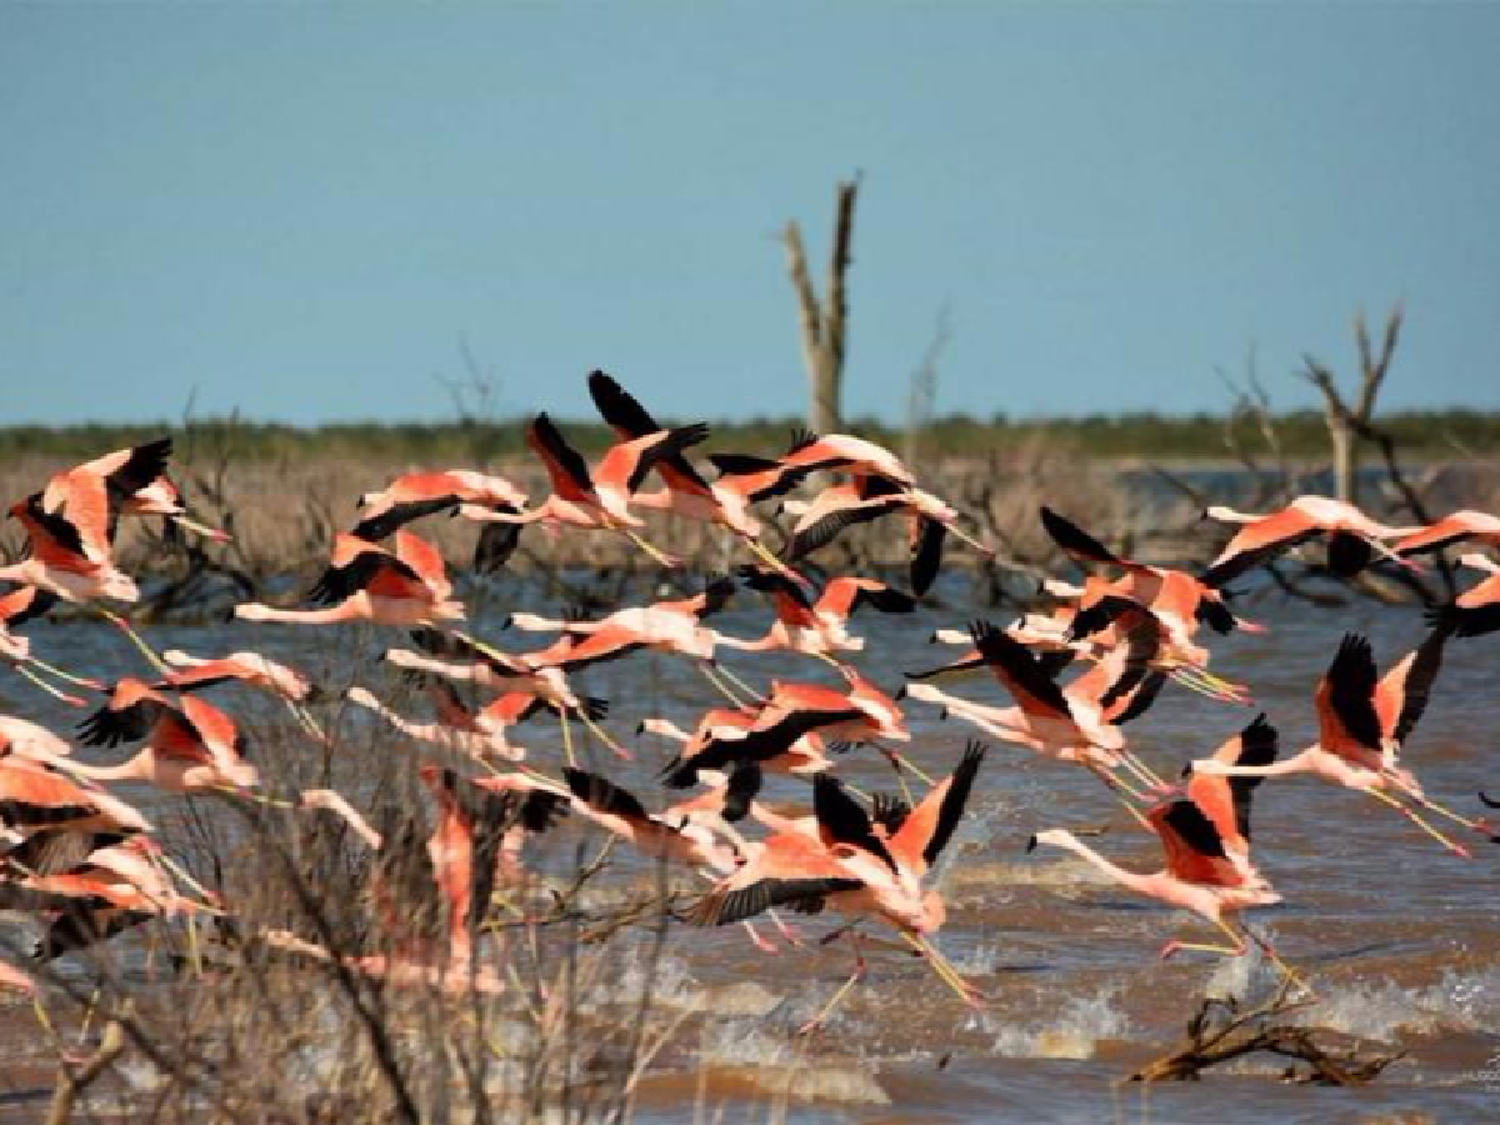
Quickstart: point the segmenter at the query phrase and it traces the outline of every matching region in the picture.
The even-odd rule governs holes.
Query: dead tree
[[[1131,1081],[1196,1080],[1208,1069],[1252,1053],[1265,1052],[1292,1062],[1283,1076],[1286,1081],[1345,1086],[1367,1084],[1406,1053],[1361,1053],[1357,1042],[1337,1050],[1326,1042],[1337,1034],[1293,1022],[1289,1018],[1313,1006],[1311,1001],[1293,1001],[1285,987],[1272,998],[1250,1010],[1241,1011],[1233,1001],[1206,1000],[1188,1024],[1186,1042],[1129,1076]],[[1296,1069],[1297,1061],[1309,1064],[1306,1072]]]
[[[1376,399],[1393,357],[1403,320],[1403,308],[1398,304],[1388,318],[1379,354],[1375,353],[1363,313],[1356,317],[1354,326],[1360,364],[1360,383],[1357,397],[1352,408],[1340,392],[1330,371],[1313,357],[1305,357],[1306,377],[1322,392],[1325,402],[1325,420],[1331,439],[1336,497],[1343,502],[1358,505],[1358,465],[1359,443],[1363,440],[1374,440],[1372,422]]]
[[[798,303],[804,360],[809,375],[811,392],[808,422],[811,429],[821,434],[839,429],[841,422],[841,386],[845,356],[847,315],[846,274],[850,264],[854,210],[859,184],[859,177],[837,184],[835,228],[824,295],[818,296],[809,271],[800,227],[795,220],[789,221],[783,232],[790,277]]]

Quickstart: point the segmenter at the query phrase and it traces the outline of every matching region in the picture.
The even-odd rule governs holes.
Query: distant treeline
[[[137,425],[16,426],[0,428],[0,462],[32,456],[78,460],[169,433],[179,436],[179,456],[221,456],[275,462],[324,458],[432,465],[500,461],[523,454],[525,422],[343,423],[306,427],[228,419]],[[1229,435],[1260,457],[1271,456],[1260,426],[1253,418],[1230,421],[1214,415],[1171,416],[1139,413],[1012,421],[1001,414],[984,421],[961,413],[932,420],[921,431],[920,446],[924,456],[982,456],[1042,440],[1086,458],[1166,460],[1235,458]],[[1381,416],[1378,424],[1396,438],[1406,458],[1446,460],[1490,456],[1500,448],[1500,414],[1461,410],[1394,413]],[[769,454],[785,447],[799,419],[757,419],[716,424],[707,448]],[[1272,422],[1282,455],[1303,461],[1327,455],[1328,439],[1322,415],[1314,410],[1277,415]],[[598,453],[612,440],[607,428],[595,422],[561,423],[567,435],[586,454]],[[902,450],[904,431],[871,419],[853,419],[844,429]]]

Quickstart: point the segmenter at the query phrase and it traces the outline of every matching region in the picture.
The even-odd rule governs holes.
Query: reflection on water
[[[1250,1073],[1278,1069],[1273,1059],[1172,1089],[1114,1088],[1115,1079],[1174,1042],[1201,995],[1266,986],[1270,976],[1250,959],[1226,966],[1205,958],[1160,963],[1155,955],[1168,937],[1201,934],[1202,926],[1113,887],[1067,856],[1024,853],[1028,836],[1048,827],[1108,827],[1097,846],[1124,865],[1151,869],[1160,862],[1154,841],[1134,829],[1092,777],[1000,746],[990,755],[942,885],[951,903],[941,946],[993,999],[987,1011],[971,1013],[909,956],[875,952],[869,980],[818,1041],[798,1043],[788,1034],[850,972],[850,953],[840,945],[758,954],[738,930],[675,932],[660,993],[669,1004],[700,1004],[716,1014],[679,1060],[684,1078],[662,1077],[643,1092],[642,1121],[694,1121],[699,1063],[708,1066],[715,1100],[736,1097],[722,1120],[767,1120],[767,1105],[790,1096],[794,1121],[1295,1121],[1500,1120],[1500,1095],[1475,1077],[1500,1048],[1500,847],[1466,862],[1447,854],[1375,801],[1304,778],[1268,783],[1258,791],[1255,827],[1259,862],[1287,902],[1256,917],[1283,955],[1312,974],[1324,999],[1308,1021],[1403,1047],[1411,1056],[1361,1091],[1288,1088]],[[1383,668],[1421,639],[1420,613],[1355,602],[1341,610],[1315,611],[1272,595],[1237,607],[1271,626],[1268,635],[1212,638],[1217,672],[1249,683],[1292,753],[1314,737],[1311,689],[1345,629],[1369,633]],[[1500,639],[1455,642],[1407,758],[1434,798],[1477,814],[1476,789],[1500,789]],[[358,627],[338,632],[232,625],[150,630],[157,644],[206,653],[252,646],[344,683],[391,684],[376,658],[398,636]],[[582,686],[613,701],[608,726],[627,742],[640,717],[666,713],[688,723],[712,698],[695,669],[670,657],[642,656],[589,671]],[[1134,745],[1163,774],[1210,750],[1254,715],[1172,688],[1133,730]],[[934,626],[963,626],[968,613],[955,610],[856,622],[869,640],[860,667],[889,690],[901,683],[900,671],[933,663],[926,639]],[[35,629],[37,652],[77,671],[107,677],[141,671],[121,637],[80,622]],[[912,704],[913,757],[939,776],[955,765],[969,731]],[[775,677],[827,680],[826,669],[796,657],[728,655],[725,662],[757,686]],[[0,706],[63,730],[77,717],[8,676],[0,684]],[[642,737],[634,763],[603,763],[610,774],[649,798],[668,746]],[[857,751],[839,766],[864,789],[892,785],[885,762]],[[715,623],[728,633],[759,636],[768,616],[744,597]],[[518,738],[544,766],[557,756],[555,727],[534,723]],[[509,599],[500,596],[475,631],[524,648],[543,640],[494,632]],[[806,784],[773,778],[768,798],[806,802]],[[1002,703],[998,688],[978,681],[956,689],[972,698]],[[798,921],[805,933],[821,933],[827,923]]]

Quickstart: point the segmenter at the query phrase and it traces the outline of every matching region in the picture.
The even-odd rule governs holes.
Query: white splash
[[[1081,1060],[1092,1058],[1100,1040],[1125,1038],[1130,1026],[1129,1018],[1115,1003],[1117,993],[1111,988],[1095,996],[1074,998],[1043,1026],[1002,1025],[997,1029],[993,1049],[999,1055],[1016,1058],[1047,1058]]]

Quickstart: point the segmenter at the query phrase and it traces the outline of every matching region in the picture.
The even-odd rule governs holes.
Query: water
[[[1306,778],[1267,782],[1257,793],[1254,840],[1259,864],[1287,901],[1253,916],[1283,956],[1312,977],[1323,1000],[1308,1020],[1409,1054],[1365,1089],[1292,1088],[1272,1079],[1286,1064],[1258,1055],[1194,1083],[1120,1087],[1120,1078],[1175,1045],[1202,996],[1267,988],[1265,970],[1193,953],[1163,964],[1156,954],[1168,937],[1213,940],[1202,923],[1135,897],[1060,852],[1025,853],[1027,838],[1046,827],[1108,827],[1094,845],[1125,866],[1150,871],[1161,863],[1155,841],[1135,829],[1092,776],[1003,745],[992,750],[940,881],[950,907],[940,946],[991,998],[984,1012],[966,1010],[919,962],[895,952],[874,951],[868,981],[814,1041],[789,1035],[848,974],[852,958],[841,944],[761,955],[736,928],[672,933],[663,996],[684,1005],[707,991],[714,1017],[690,1024],[642,1095],[642,1122],[763,1121],[786,1099],[792,1121],[871,1123],[973,1121],[1331,1122],[1500,1120],[1500,942],[1500,850],[1478,841],[1473,862],[1453,857],[1374,800]],[[1313,739],[1312,688],[1345,629],[1369,633],[1382,669],[1421,639],[1420,613],[1357,601],[1340,610],[1315,610],[1271,595],[1236,607],[1271,626],[1270,634],[1212,638],[1216,672],[1249,683],[1292,753]],[[1500,641],[1455,641],[1422,724],[1405,755],[1433,798],[1477,815],[1476,789],[1500,790],[1495,718],[1500,690]],[[714,697],[686,662],[647,654],[589,671],[580,686],[613,701],[608,728],[638,749],[635,763],[603,762],[606,771],[652,803],[667,744],[628,736],[642,716],[667,713],[687,725]],[[336,680],[390,685],[374,661],[394,634],[233,625],[150,630],[155,643],[206,653],[252,645]],[[1133,745],[1163,774],[1209,752],[1257,713],[1211,702],[1174,687],[1131,730]],[[963,626],[967,610],[863,619],[856,623],[869,642],[859,666],[888,689],[950,652],[924,643],[934,626]],[[109,677],[141,669],[118,635],[80,622],[33,630],[38,653],[82,672]],[[913,760],[937,776],[952,768],[972,731],[912,704]],[[829,681],[817,663],[794,657],[728,655],[725,662],[757,686],[774,676]],[[61,729],[76,717],[10,676],[0,682],[0,706]],[[890,788],[891,771],[875,754],[857,750],[839,766],[861,788]],[[759,636],[769,615],[747,595],[714,623],[734,635]],[[556,760],[556,726],[533,722],[518,735],[540,765]],[[498,604],[473,629],[522,648],[546,638],[492,633],[504,607]],[[772,778],[767,798],[806,803],[806,784]],[[0,1063],[0,1090],[46,1081]],[[988,703],[1004,702],[994,685],[976,681],[954,691]],[[797,920],[806,935],[824,933],[830,922]],[[234,710],[246,697],[225,690],[215,697]],[[724,1116],[695,1117],[702,1096]],[[947,601],[963,606],[962,588],[952,586]]]

